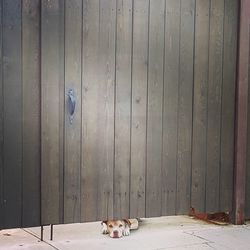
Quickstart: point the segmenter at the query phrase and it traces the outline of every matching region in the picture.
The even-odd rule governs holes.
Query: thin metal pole
[[[43,241],[43,238],[44,228],[45,227],[41,226],[41,239],[40,237],[41,241]]]
[[[51,224],[50,227],[50,239],[52,242],[53,238],[53,224]]]

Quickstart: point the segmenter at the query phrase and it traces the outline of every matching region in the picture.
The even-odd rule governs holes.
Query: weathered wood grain
[[[193,125],[192,148],[192,179],[191,202],[191,206],[195,208],[197,211],[204,212],[205,210],[206,174],[207,152],[207,114],[208,106],[207,108],[208,84],[208,70],[209,58],[208,54],[209,50],[209,33],[210,1],[197,0],[196,3],[195,29],[194,74],[194,92],[193,115]]]
[[[146,152],[147,156],[146,181],[146,216],[161,216],[162,198],[161,192],[162,176],[162,127],[163,123],[162,119],[163,105],[163,82],[164,60],[164,37],[165,5],[165,1],[161,0],[150,1],[149,24],[149,43],[148,74],[148,95],[147,102],[148,100],[147,111],[147,148]]]
[[[62,222],[62,170],[63,166],[62,162],[63,152],[63,129],[64,119],[62,119],[64,114],[64,77],[62,75],[64,68],[63,37],[64,24],[62,16],[64,16],[64,1],[56,0],[49,1],[47,0],[42,0],[41,19],[41,76],[41,127],[42,131],[41,146],[41,168],[42,166],[41,177],[42,192],[41,201],[41,210],[42,224],[54,224]]]
[[[115,151],[114,174],[114,218],[129,218],[130,177],[130,145],[131,133],[130,135],[131,127],[131,86],[132,44],[132,0],[118,0],[117,3],[116,46],[116,76],[115,121]]]
[[[235,110],[235,92],[236,70],[237,42],[237,36],[236,36],[238,29],[237,30],[238,22],[238,1],[234,0],[225,0],[224,16],[224,33],[223,56],[223,72],[222,99],[221,122],[221,149],[220,190],[220,202],[219,211],[232,211],[233,187],[234,161],[234,132]]]
[[[80,222],[80,210],[81,196],[80,190],[81,148],[81,115],[82,117],[81,108],[82,101],[81,94],[81,69],[82,71],[81,60],[82,34],[82,0],[66,0],[65,3],[65,97],[65,129],[64,166],[64,223]],[[69,108],[69,98],[66,96],[70,89],[72,89],[76,98],[76,107],[72,122],[70,121]]]
[[[113,217],[113,180],[114,146],[114,100],[115,78],[115,54],[116,2],[103,0],[99,2],[95,1],[84,1],[84,20],[83,63],[83,128],[83,156],[84,160],[83,165],[83,189],[85,201],[83,204],[87,201],[92,205],[85,208],[83,218],[90,220],[104,219]]]
[[[162,215],[174,215],[176,211],[176,185],[177,187],[176,179],[177,157],[178,114],[178,100],[179,78],[179,59],[180,19],[180,0],[166,0],[165,39],[164,85],[164,94],[163,117],[163,151],[162,174]]]
[[[21,63],[21,2],[17,0],[11,1],[3,1],[3,42],[2,46],[3,50],[3,77],[4,115],[4,144],[3,148],[4,160],[4,172],[3,176],[4,180],[4,228],[21,226],[22,206],[22,86]]]
[[[22,88],[23,108],[22,112],[23,116],[23,147],[22,156],[23,168],[22,173],[23,191],[22,200],[23,205],[22,210],[22,226],[38,226],[40,223],[40,179],[40,131],[40,110],[41,106],[40,101],[40,0],[24,0],[22,3],[22,84]]]
[[[194,42],[194,27],[195,5],[195,0],[188,0],[186,1],[181,1],[180,46],[180,58],[179,81],[179,96],[178,119],[178,147],[177,170],[177,186],[176,209],[176,214],[187,214],[190,208],[191,176],[191,164],[192,136],[192,119],[193,85],[193,64]]]
[[[97,134],[98,118],[98,83],[99,85],[98,71],[99,49],[98,51],[99,37],[99,0],[83,0],[83,31],[82,54],[82,151],[81,174],[81,221],[90,221],[97,220],[97,212],[98,198],[97,194],[98,186],[98,159],[96,155],[98,140]]]
[[[209,50],[209,71],[208,94],[208,108],[207,143],[207,156],[206,191],[206,212],[215,212],[219,210],[219,196],[220,192],[219,188],[220,178],[220,166],[221,144],[221,102],[222,90],[223,68],[223,31],[224,9],[224,0],[211,0],[210,21],[210,27]]]
[[[3,149],[4,145],[3,146],[4,140],[4,126],[3,128],[4,122],[4,108],[3,87],[3,53],[2,49],[3,41],[3,1],[0,1],[0,229],[4,227],[4,221],[3,223],[4,213],[4,188],[3,190],[4,184],[4,180],[3,176],[4,172],[4,157],[3,153],[4,153]]]
[[[98,192],[98,204],[97,208],[98,214],[98,219],[113,218],[113,186],[114,178],[113,180],[114,157],[114,115],[115,83],[115,52],[116,44],[115,46],[116,30],[116,0],[100,0],[99,39],[99,52],[98,73],[99,77],[98,88],[98,116],[97,133],[98,141],[97,150],[95,153],[95,157],[97,157],[98,165],[98,185],[99,183]]]
[[[134,0],[133,17],[133,48],[132,71],[132,113],[131,136],[131,180],[130,203],[130,218],[139,217],[145,217],[145,190],[146,156],[146,125],[147,117],[146,119],[147,105],[147,80],[148,58],[148,23],[149,1],[141,0]]]

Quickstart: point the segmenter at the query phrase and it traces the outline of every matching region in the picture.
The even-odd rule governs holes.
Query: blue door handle
[[[67,96],[68,94],[68,106],[69,116],[70,124],[74,123],[73,122],[73,119],[75,111],[76,105],[76,99],[75,94],[73,90],[74,89],[69,89]]]

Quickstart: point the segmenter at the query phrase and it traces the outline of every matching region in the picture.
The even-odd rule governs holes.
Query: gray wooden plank
[[[161,197],[162,169],[162,128],[163,120],[162,122],[163,100],[163,80],[164,58],[164,38],[165,4],[165,0],[156,0],[150,2],[149,25],[149,45],[148,74],[148,97],[147,120],[147,148],[146,155],[147,159],[146,188],[146,217],[160,216],[161,214],[162,201]]]
[[[114,152],[114,110],[115,54],[116,2],[114,1],[101,0],[99,5],[99,1],[83,1],[84,26],[83,31],[83,103],[82,107],[83,116],[82,120],[83,124],[83,153],[82,176],[82,190],[83,194],[82,217],[84,221],[103,219],[113,217],[113,174]],[[90,205],[83,207],[85,204]]]
[[[247,147],[247,143],[248,101],[248,94],[249,72],[249,50],[250,38],[249,27],[250,1],[240,1],[239,22],[238,46],[237,65],[237,70],[236,93],[236,101],[235,137],[235,153],[234,182],[233,219],[235,224],[240,225],[244,224],[245,220],[245,210],[246,180]]]
[[[179,75],[179,50],[180,28],[180,0],[166,0],[166,9],[165,32],[165,53],[164,86],[164,95],[163,118],[163,152],[162,175],[162,215],[174,215],[176,211],[176,178],[177,156],[177,140],[178,118],[178,97]]]
[[[219,210],[219,196],[220,192],[219,188],[220,172],[220,147],[221,125],[221,94],[223,70],[222,68],[223,52],[223,30],[224,8],[224,0],[211,0],[210,21],[210,28],[209,51],[209,72],[208,95],[208,106],[207,149],[207,163],[206,186],[206,212],[215,212]]]
[[[117,0],[117,14],[116,57],[116,96],[115,103],[116,101],[115,110],[115,152],[114,175],[114,218],[129,218],[129,200],[130,186],[129,188],[130,180],[130,140],[131,104],[131,66],[132,58],[131,59],[132,50],[132,0]]]
[[[21,226],[22,191],[22,112],[22,90],[21,67],[21,2],[17,0],[11,1],[3,1],[3,55],[3,80],[4,112],[4,178],[4,227],[16,227]]]
[[[4,209],[3,204],[4,199],[3,192],[3,181],[4,183],[3,174],[4,163],[3,160],[4,160],[3,156],[4,130],[3,124],[4,122],[4,118],[3,113],[4,115],[4,109],[3,88],[3,53],[2,49],[3,39],[3,1],[0,1],[0,229],[3,228],[3,221]]]
[[[206,174],[206,166],[207,146],[206,142],[207,138],[207,110],[208,78],[208,66],[209,60],[208,56],[209,40],[209,21],[210,1],[198,0],[196,2],[195,29],[195,37],[194,80],[194,92],[193,115],[193,125],[192,148],[192,180],[191,201],[191,205],[196,211],[205,212],[205,190],[206,184],[205,180]]]
[[[236,33],[237,35],[238,15],[238,1],[232,0],[226,0],[225,3],[224,29],[223,68],[222,104],[221,123],[221,159],[220,182],[220,211],[231,211],[232,209],[233,190],[234,160],[234,131],[235,109],[235,90],[236,68],[237,40]]]
[[[42,4],[41,26],[41,54],[41,93],[42,97],[41,102],[41,126],[42,131],[41,146],[41,154],[42,160],[41,166],[42,170],[41,183],[42,187],[41,204],[41,210],[42,224],[54,224],[62,222],[61,214],[62,210],[61,199],[62,195],[61,188],[62,182],[61,178],[62,174],[62,142],[63,138],[62,133],[62,127],[64,123],[62,119],[64,103],[64,83],[61,71],[65,68],[62,66],[64,56],[62,51],[63,43],[62,36],[63,24],[62,16],[64,13],[64,1],[57,0],[47,1],[49,0],[44,0],[40,3]]]
[[[176,209],[176,214],[184,214],[188,213],[190,207],[191,179],[191,152],[192,130],[192,110],[193,88],[193,58],[194,48],[194,27],[195,5],[195,0],[189,0],[185,1],[181,1],[181,14],[180,49],[179,89],[178,134],[178,148],[177,171],[177,186]]]
[[[250,89],[248,86],[248,108],[247,125],[247,150],[246,175],[246,184],[245,203],[245,217],[246,219],[250,219],[250,117],[249,113],[250,115],[249,109],[250,111],[250,97],[249,99],[250,93]],[[250,63],[249,65],[250,59],[250,47],[249,45],[248,52],[248,58],[245,58],[245,59],[244,63],[248,62],[248,75],[250,72]],[[250,83],[250,77],[248,77],[248,83]],[[250,39],[250,36],[249,37]]]
[[[64,223],[80,222],[80,175],[81,153],[81,79],[81,49],[82,43],[81,39],[82,31],[82,0],[66,0],[65,3],[65,93],[67,94],[70,89],[73,89],[76,99],[76,107],[72,122],[70,122],[68,98],[65,98],[65,140],[64,155],[65,159],[64,170]]]
[[[246,183],[245,200],[245,217],[246,219],[250,219],[250,112],[248,112],[247,123],[247,157],[246,176]],[[250,51],[248,47],[248,59],[247,59],[249,63],[250,55]],[[248,110],[250,110],[250,98],[248,98]],[[250,72],[250,66],[248,62],[248,75]],[[248,96],[250,96],[250,88],[248,88]],[[250,85],[250,77],[248,80],[248,81]]]
[[[40,223],[40,0],[24,0],[22,7],[22,77],[23,87],[22,91],[23,103],[23,154],[22,158],[23,162],[23,170],[22,174],[23,184],[23,191],[22,226],[38,226]]]
[[[248,111],[248,115],[247,134],[247,158],[246,175],[246,183],[245,204],[245,217],[246,219],[250,219],[250,145],[250,115]],[[250,98],[248,98],[248,109],[250,109]],[[248,94],[250,97],[250,88],[248,88]],[[248,72],[250,73],[250,66]],[[250,59],[250,55],[249,53],[249,57]],[[249,82],[250,84],[250,80],[249,78]]]
[[[130,208],[130,217],[145,217],[145,184],[146,162],[146,123],[147,101],[147,78],[148,56],[148,21],[149,1],[141,0],[135,0],[133,10],[133,47],[132,70],[132,111],[131,134],[131,175]]]
[[[98,192],[98,219],[113,218],[113,185],[114,151],[114,104],[115,92],[114,94],[115,86],[115,51],[116,47],[115,43],[116,25],[116,0],[100,0],[100,14],[99,25],[100,29],[99,38],[99,55],[100,55],[98,64],[99,68],[98,75],[99,73],[98,94],[98,132],[97,130],[98,142],[97,151],[95,152],[98,159],[99,174],[98,185],[99,183]]]
[[[97,74],[99,56],[98,52],[99,36],[99,0],[83,0],[83,32],[82,55],[82,152],[81,175],[81,221],[90,221],[97,220],[97,207],[98,169],[98,160],[95,153],[97,146],[97,134],[98,90],[99,79]]]
[[[59,84],[60,82],[59,89],[59,223],[64,223],[64,158],[65,134],[64,135],[65,127],[65,97],[66,99],[65,91],[65,0],[61,0],[59,3],[59,36],[58,38],[59,42],[58,46],[59,56],[59,68],[58,72],[59,76]]]

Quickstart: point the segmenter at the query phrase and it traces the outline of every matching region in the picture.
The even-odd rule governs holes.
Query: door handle
[[[67,92],[68,98],[68,106],[69,116],[70,124],[74,123],[73,122],[73,119],[75,111],[76,105],[76,99],[75,94],[73,90],[74,89],[69,89],[68,94]]]

